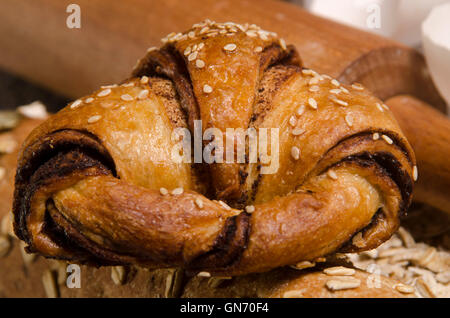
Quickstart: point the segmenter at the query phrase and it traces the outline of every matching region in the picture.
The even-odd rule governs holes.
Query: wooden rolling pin
[[[344,83],[361,82],[390,105],[417,154],[420,180],[416,189],[415,198],[450,213],[450,121],[430,108],[429,104],[441,111],[445,111],[445,103],[437,92],[429,76],[423,57],[415,51],[396,42],[324,19],[310,14],[296,6],[282,2],[266,0],[252,1],[226,0],[191,0],[187,1],[169,0],[154,1],[142,0],[115,1],[101,0],[76,0],[81,9],[81,29],[71,29],[66,26],[67,13],[66,8],[73,1],[59,0],[3,0],[0,5],[0,67],[71,97],[77,97],[95,89],[100,85],[118,82],[127,77],[137,59],[144,55],[147,47],[160,45],[159,39],[171,32],[187,30],[192,24],[207,18],[222,22],[255,23],[267,30],[275,31],[289,43],[296,45],[305,65],[321,73],[329,74]]]

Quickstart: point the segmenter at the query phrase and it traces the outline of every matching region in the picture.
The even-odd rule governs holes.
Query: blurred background
[[[301,7],[315,14],[361,29],[394,39],[418,50],[430,56],[429,52],[423,52],[422,31],[422,24],[433,8],[444,3],[450,4],[449,0],[340,0],[277,0],[288,2]],[[50,111],[56,111],[68,102],[68,98],[54,93],[35,84],[30,83],[12,74],[0,69],[0,109],[12,109],[20,105],[27,104],[37,100],[42,101]],[[436,83],[441,94],[448,102],[450,93],[443,92],[442,84]],[[443,40],[450,44],[450,29],[446,30]],[[428,56],[426,56],[434,80],[436,81],[436,76]],[[436,62],[438,68],[442,67],[442,63]]]

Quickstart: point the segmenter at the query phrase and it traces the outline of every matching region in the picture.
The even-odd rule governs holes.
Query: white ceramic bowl
[[[434,7],[426,19],[422,24],[422,39],[424,51],[427,63],[434,82],[442,96],[446,101],[448,106],[450,103],[450,2]]]

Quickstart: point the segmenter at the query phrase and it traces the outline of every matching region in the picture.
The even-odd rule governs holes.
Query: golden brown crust
[[[28,243],[29,249],[47,256],[97,264],[138,264],[150,267],[179,266],[195,271],[207,271],[217,275],[238,275],[264,271],[329,254],[338,250],[359,251],[373,248],[389,238],[398,227],[399,217],[411,202],[414,154],[389,110],[366,90],[345,85],[309,70],[301,70],[296,51],[271,34],[249,35],[244,26],[232,28],[226,25],[206,24],[195,27],[184,34],[173,35],[161,49],[150,51],[138,66],[133,78],[118,86],[106,87],[69,105],[31,133],[23,145],[17,173],[14,208],[16,234]],[[171,134],[175,128],[188,128],[192,133],[195,119],[202,119],[203,131],[207,128],[279,128],[279,141],[268,143],[279,148],[279,167],[271,174],[262,174],[260,169],[267,165],[260,156],[257,163],[216,163],[199,168],[194,165],[171,160],[176,143]],[[202,177],[209,170],[214,191],[209,191],[209,181]],[[252,205],[251,214],[241,210],[244,205]],[[262,93],[270,84],[274,86],[267,94]],[[175,191],[167,195],[161,188]],[[225,200],[232,208],[216,200]]]

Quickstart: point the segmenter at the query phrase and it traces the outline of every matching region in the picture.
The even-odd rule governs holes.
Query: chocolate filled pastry
[[[129,79],[118,85],[107,86],[70,104],[34,130],[23,144],[18,163],[13,206],[15,233],[28,245],[27,250],[48,257],[95,265],[120,265],[133,264],[152,268],[181,267],[193,272],[205,271],[215,275],[238,275],[267,271],[274,268],[314,259],[337,252],[357,252],[375,248],[390,237],[399,228],[399,219],[409,206],[417,170],[413,152],[389,109],[360,84],[343,85],[336,80],[303,67],[298,53],[275,34],[253,25],[224,24],[207,21],[196,25],[185,33],[169,34],[161,48],[152,48],[138,64]],[[224,137],[228,129],[256,132],[258,137],[267,132],[266,152],[252,151],[251,135]],[[182,160],[176,160],[181,138],[190,134],[193,140],[200,135],[200,152],[194,141],[182,149]],[[244,148],[243,161],[230,151]],[[212,161],[205,155],[213,144]]]

